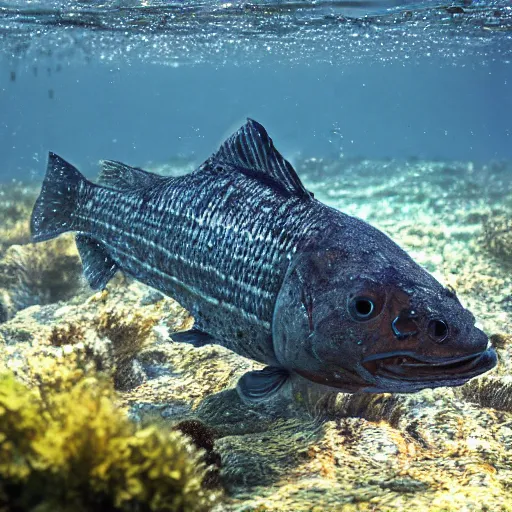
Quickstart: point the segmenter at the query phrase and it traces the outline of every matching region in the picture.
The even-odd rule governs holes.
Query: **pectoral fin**
[[[268,366],[264,368],[265,369],[248,372],[239,379],[237,386],[237,390],[242,399],[252,402],[260,402],[274,395],[283,385],[287,380],[289,376],[288,371],[283,368]]]
[[[196,328],[191,329],[187,331],[171,333],[171,337],[173,341],[183,343],[187,343],[192,345],[198,348],[210,344],[218,344],[214,337],[205,332],[201,330]]]

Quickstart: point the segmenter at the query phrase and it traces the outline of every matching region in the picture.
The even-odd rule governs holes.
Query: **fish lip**
[[[427,382],[462,380],[466,381],[471,378],[490,370],[496,366],[497,360],[496,353],[492,347],[470,355],[441,358],[420,355],[407,351],[399,351],[372,355],[364,359],[362,363],[366,370],[375,377],[379,377],[387,379],[404,381]]]

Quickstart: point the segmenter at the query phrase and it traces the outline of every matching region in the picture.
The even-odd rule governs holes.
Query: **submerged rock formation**
[[[154,483],[148,475],[173,473],[184,464],[174,496],[184,496],[188,475],[194,475],[192,495],[200,498],[201,506],[218,511],[412,511],[509,510],[512,499],[512,410],[511,393],[512,280],[506,267],[491,259],[481,241],[483,220],[489,213],[485,203],[491,198],[495,207],[507,210],[506,195],[512,187],[512,174],[489,178],[488,183],[502,182],[500,197],[494,187],[478,188],[481,177],[471,166],[421,163],[386,163],[396,171],[386,177],[375,172],[375,163],[351,162],[351,173],[340,168],[335,181],[315,177],[312,163],[308,187],[323,200],[373,222],[409,250],[413,256],[454,289],[477,316],[499,352],[500,365],[493,373],[472,381],[460,388],[428,390],[413,395],[367,394],[341,394],[293,382],[276,401],[248,408],[233,389],[240,375],[259,365],[215,345],[196,348],[172,341],[172,331],[188,329],[194,321],[176,302],[119,275],[103,292],[94,294],[78,285],[70,295],[21,309],[0,326],[0,371],[3,384],[0,390],[0,413],[33,418],[24,423],[15,419],[12,427],[26,425],[48,459],[43,459],[56,470],[54,477],[74,458],[68,452],[44,445],[52,409],[43,400],[58,404],[58,429],[67,429],[67,422],[76,417],[76,427],[69,439],[68,449],[83,438],[98,439],[100,425],[93,422],[101,406],[90,397],[105,396],[107,414],[99,416],[129,433],[119,442],[126,447],[134,435],[149,450],[138,444],[132,453],[148,472],[136,472],[131,486],[115,484],[118,511],[130,500],[120,489],[142,496],[171,492],[164,479]],[[100,482],[89,474],[111,475],[110,452],[95,466],[89,465],[81,483],[59,480],[60,489],[70,489],[77,502]],[[3,430],[0,420],[0,482],[6,479],[13,439],[24,439],[15,430]],[[45,246],[57,271],[64,274],[71,244],[63,241],[60,246]],[[156,500],[152,510],[194,510],[193,499],[171,509]],[[0,510],[7,510],[8,495],[14,487],[0,486]],[[53,491],[36,497],[40,501],[56,499]],[[19,408],[16,413],[5,411],[8,399]],[[54,286],[53,279],[44,278],[40,290]],[[82,409],[92,399],[93,416]],[[129,457],[118,463],[121,476],[128,461]],[[12,287],[6,286],[3,293],[13,297]],[[13,249],[3,249],[4,262]],[[202,451],[190,450],[190,442]]]

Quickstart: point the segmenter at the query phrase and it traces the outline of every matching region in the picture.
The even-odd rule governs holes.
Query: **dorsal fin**
[[[98,182],[103,185],[119,190],[135,190],[145,188],[167,179],[166,177],[145,171],[139,168],[132,167],[117,161],[103,160],[101,164],[102,169],[99,176]]]
[[[263,126],[252,119],[248,119],[247,123],[225,141],[221,146],[219,150],[212,158],[212,163],[219,164],[229,164],[238,168],[243,172],[272,183],[273,182],[290,194],[311,200],[312,196],[306,189],[290,163],[277,151]]]

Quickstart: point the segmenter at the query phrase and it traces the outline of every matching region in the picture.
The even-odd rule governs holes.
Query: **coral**
[[[100,378],[92,377],[83,378],[72,369],[67,376],[64,371],[59,385],[50,386],[48,382],[41,387],[31,390],[15,380],[11,374],[0,374],[0,510],[13,510],[64,511],[115,510],[160,511],[209,511],[217,498],[217,493],[205,490],[202,483],[208,471],[200,454],[183,435],[177,432],[147,427],[138,430],[114,404],[115,395],[110,385]]]
[[[83,282],[81,276],[81,264],[72,236],[66,236],[41,244],[14,245],[8,248],[0,262],[0,287],[3,291],[2,309],[4,312],[3,316],[8,318],[13,316],[16,312],[29,306],[37,304],[48,304],[72,298],[83,288]]]

